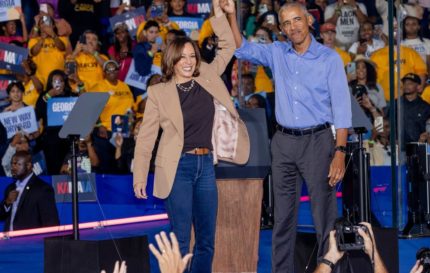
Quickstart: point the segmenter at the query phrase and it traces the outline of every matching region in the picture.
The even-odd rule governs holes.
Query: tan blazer
[[[137,136],[133,166],[133,185],[142,183],[146,186],[152,152],[160,126],[163,130],[155,161],[154,197],[165,198],[169,195],[173,184],[184,143],[184,137],[183,118],[177,89],[173,80],[166,83],[161,83],[148,88],[148,96],[142,125]],[[214,97],[215,113],[212,138],[214,165],[218,159],[239,164],[244,164],[248,161],[250,149],[248,133],[245,125],[239,117],[224,83],[220,77],[233,55],[235,48],[234,39],[226,17],[217,18],[213,17],[210,20],[215,33],[219,38],[219,49],[213,62],[209,64],[202,62],[200,66],[200,75],[194,80]]]

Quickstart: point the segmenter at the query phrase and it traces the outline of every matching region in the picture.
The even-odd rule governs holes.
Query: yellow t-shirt
[[[52,71],[57,69],[64,70],[65,56],[65,51],[60,51],[55,45],[55,41],[51,38],[45,38],[43,46],[39,53],[35,56],[33,56],[33,60],[37,66],[36,75],[41,82],[46,88],[46,83],[49,75]],[[31,38],[28,43],[28,48],[31,50],[35,46],[39,39],[40,38]],[[65,37],[58,37],[64,44],[67,48],[68,43],[68,39]]]
[[[335,47],[335,51],[339,54],[344,64],[344,66],[345,66],[352,61],[351,56],[345,51],[337,47]]]
[[[421,98],[425,101],[430,104],[430,86],[427,86],[424,90],[421,95]]]
[[[123,82],[118,80],[117,85],[113,85],[107,80],[103,80],[97,84],[92,91],[99,92],[109,92],[111,96],[108,101],[100,116],[100,120],[103,126],[107,128],[110,132],[112,128],[111,123],[111,115],[125,115],[129,109],[132,109],[134,102],[133,94],[127,84]]]
[[[78,75],[81,80],[84,84],[87,92],[93,91],[94,87],[100,82],[104,79],[103,74],[103,67],[99,64],[97,60],[93,55],[81,52],[76,57],[77,69]],[[104,55],[100,53],[100,57],[106,61],[109,59]]]
[[[27,105],[35,107],[37,100],[39,96],[39,92],[36,89],[32,81],[33,80],[29,80],[24,86],[25,89],[23,97],[23,102]]]
[[[412,49],[407,47],[401,46],[400,53],[400,79],[404,76],[409,73],[414,73],[420,75],[427,74],[427,69],[426,65],[420,56],[416,51]],[[371,60],[376,64],[377,68],[377,81],[382,87],[385,93],[385,97],[388,102],[389,98],[390,91],[389,86],[389,59],[388,46],[374,52],[371,56]],[[394,70],[395,84],[395,97],[397,97],[397,71],[396,66]],[[394,53],[396,59],[396,49]]]
[[[273,92],[273,84],[271,80],[266,73],[263,66],[259,66],[258,65],[257,70],[255,77],[255,87],[256,87],[255,91],[256,93],[261,92],[266,92],[268,93]]]

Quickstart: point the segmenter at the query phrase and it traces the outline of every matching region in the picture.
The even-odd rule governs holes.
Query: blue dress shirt
[[[290,128],[307,128],[328,122],[334,124],[335,128],[350,128],[352,124],[351,104],[348,85],[342,60],[335,51],[319,43],[311,36],[312,40],[310,46],[304,54],[298,54],[292,46],[291,42],[276,42],[269,44],[249,43],[243,37],[241,47],[236,50],[235,55],[238,59],[244,59],[256,64],[270,67],[274,76],[276,103],[275,109],[277,122],[282,126]]]

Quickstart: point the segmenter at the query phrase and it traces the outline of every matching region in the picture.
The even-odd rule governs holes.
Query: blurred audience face
[[[179,81],[184,80],[191,80],[195,70],[197,62],[196,55],[194,48],[191,43],[186,43],[182,51],[182,55],[180,60],[174,66],[174,75]]]
[[[320,33],[321,37],[323,40],[323,44],[327,46],[327,47],[334,48],[335,46],[335,42],[336,32],[332,31],[326,31],[328,32],[324,32]]]
[[[373,40],[372,39],[374,35],[374,32],[373,25],[369,22],[365,22],[360,28],[360,38],[367,41]]]
[[[9,99],[11,103],[16,102],[22,102],[24,90],[19,89],[15,84],[11,89],[9,95]]]
[[[257,98],[253,97],[252,97],[248,99],[246,103],[246,107],[250,109],[253,109],[260,108],[259,102]]]
[[[265,43],[269,43],[271,42],[271,38],[267,32],[263,29],[262,30],[261,28],[256,31],[255,36],[259,41],[265,41]]]
[[[146,34],[145,34],[147,41],[151,43],[155,43],[156,39],[159,35],[159,28],[154,26],[155,27],[150,27],[150,28],[146,30]]]
[[[257,8],[257,13],[259,16],[269,11],[273,11],[273,7],[272,2],[271,0],[261,0]]]
[[[407,17],[404,22],[405,34],[408,35],[412,35],[414,36],[418,34],[420,29],[419,19],[412,17]]]
[[[303,43],[305,39],[309,37],[309,28],[313,23],[310,15],[306,15],[304,11],[299,7],[293,6],[286,9],[282,10],[280,17],[280,21],[281,27],[283,31],[288,37],[292,41],[293,45],[299,45]]]
[[[96,34],[92,33],[87,33],[85,34],[86,40],[86,45],[92,49],[95,50],[99,49],[98,48],[98,36]]]
[[[16,151],[29,151],[30,149],[29,143],[27,138],[22,134],[21,133],[17,133],[14,137]]]
[[[409,95],[417,93],[418,91],[419,84],[411,80],[404,80],[403,83],[403,90],[405,95]]]
[[[241,80],[242,85],[242,89],[244,96],[246,96],[255,92],[255,86],[254,79],[251,77],[242,77]]]
[[[17,27],[17,25],[15,21],[8,21],[3,28],[4,34],[6,36],[12,36],[16,35]]]
[[[55,89],[57,94],[59,95],[64,94],[65,83],[63,77],[61,75],[57,74],[52,77],[52,83],[53,89]]]
[[[183,10],[184,10],[185,2],[184,0],[171,0],[170,2],[170,6],[172,9],[173,13],[178,14],[182,14]]]
[[[367,68],[365,63],[363,62],[365,61],[359,61],[357,62],[356,63],[356,72],[357,80],[367,80]]]
[[[112,83],[116,83],[117,79],[118,79],[118,75],[119,69],[116,65],[117,64],[112,63],[108,63],[105,68],[104,73],[105,71],[105,77],[108,81]]]
[[[29,175],[32,171],[32,165],[30,159],[30,158],[25,157],[13,156],[12,158],[11,169],[12,177],[19,180],[22,180]]]
[[[128,37],[128,35],[129,35],[127,31],[121,28],[120,28],[115,31],[115,39],[120,43],[127,41]]]

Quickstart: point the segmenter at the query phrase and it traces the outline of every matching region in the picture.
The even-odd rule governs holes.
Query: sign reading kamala
[[[78,176],[78,186],[77,184],[79,201],[87,202],[96,201],[97,199],[96,181],[96,177],[94,173],[79,173]],[[55,193],[55,198],[57,203],[68,202],[72,202],[71,192],[72,194],[72,183],[70,175],[53,175],[52,178],[52,185],[54,189]]]
[[[178,24],[179,27],[186,32],[187,36],[191,36],[190,35],[193,30],[200,30],[202,26],[203,22],[203,18],[199,17],[169,17],[170,20],[173,21]]]
[[[202,17],[206,17],[209,15],[211,8],[211,0],[188,0],[187,3],[187,12],[193,15],[198,15]]]
[[[20,16],[19,13],[21,10],[21,0],[0,0],[0,22],[6,21],[19,19]]]
[[[7,138],[12,138],[17,132],[22,130],[27,133],[35,133],[38,129],[38,125],[33,107],[29,106],[18,109],[15,111],[9,111],[0,113],[0,121],[6,129],[7,133]]]
[[[62,126],[72,110],[78,98],[76,97],[64,97],[62,98],[52,98],[48,100],[47,105],[48,126]]]
[[[13,72],[24,74],[24,69],[21,65],[23,61],[27,58],[28,54],[28,49],[26,48],[16,46],[11,44],[1,43],[0,44],[0,68],[3,69],[11,70]]]
[[[119,15],[114,16],[109,19],[112,29],[113,29],[116,24],[120,23],[124,23],[127,25],[129,32],[132,37],[136,35],[136,32],[138,27],[141,23],[145,21],[145,17],[146,13],[145,7],[140,7],[136,9]]]

